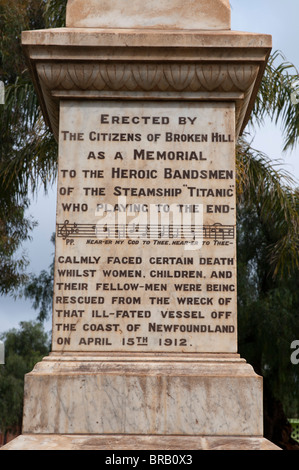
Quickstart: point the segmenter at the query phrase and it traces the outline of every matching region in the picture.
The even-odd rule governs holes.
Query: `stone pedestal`
[[[247,124],[271,47],[271,37],[263,35],[230,31],[229,1],[198,2],[154,2],[143,8],[141,1],[133,1],[119,16],[124,4],[121,0],[113,2],[73,0],[68,4],[67,28],[23,32],[23,44],[46,122],[59,142],[59,167],[52,352],[25,377],[23,434],[5,449],[99,449],[111,450],[172,449],[271,449],[276,447],[263,438],[262,380],[237,353],[235,190],[234,152],[236,139]],[[202,222],[189,225],[193,238],[182,244],[181,224],[173,225],[165,238],[161,230],[167,226],[159,220],[157,232],[151,237],[151,225],[138,223],[138,233],[127,223],[108,224],[108,206],[116,207],[116,195],[126,195],[126,211],[137,200],[139,207],[155,206],[155,202],[184,207],[195,214],[203,207]],[[106,211],[98,225],[98,207]],[[148,195],[142,199],[140,195],[148,186]],[[145,231],[143,244],[140,227]],[[184,266],[173,267],[174,261]]]
[[[262,437],[262,380],[254,374],[253,369],[236,355],[200,355],[196,357],[188,355],[180,360],[174,355],[155,355],[151,357],[111,354],[107,356],[80,357],[64,356],[54,354],[40,363],[26,379],[23,431],[26,433],[55,434],[163,435],[239,436],[246,437],[257,436]],[[41,396],[47,396],[47,400],[41,400]]]
[[[263,438],[262,393],[262,379],[256,375],[250,366],[236,354],[219,355],[215,354],[186,355],[179,361],[176,354],[148,356],[111,354],[107,356],[66,355],[53,353],[36,366],[26,378],[23,435],[8,445],[6,449],[17,449],[146,450],[185,450],[274,450],[275,446]]]

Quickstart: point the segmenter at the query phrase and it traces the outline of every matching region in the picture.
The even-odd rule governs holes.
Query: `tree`
[[[283,150],[293,149],[298,145],[299,129],[299,107],[294,104],[291,98],[294,91],[298,90],[299,86],[294,86],[298,79],[298,71],[294,64],[288,62],[281,51],[275,51],[269,58],[263,78],[254,107],[250,122],[254,122],[259,126],[263,125],[267,116],[277,124],[281,121],[281,128],[284,139],[284,146]]]
[[[26,211],[30,204],[29,199],[31,194],[36,194],[41,184],[46,191],[48,187],[55,180],[56,170],[57,147],[53,137],[44,125],[40,109],[21,46],[20,38],[22,30],[31,29],[45,28],[47,23],[47,14],[51,12],[53,2],[48,2],[36,0],[17,0],[13,2],[6,0],[0,0],[0,79],[5,85],[5,104],[0,106],[0,201],[0,265],[1,271],[0,294],[12,292],[27,279],[25,268],[28,262],[25,256],[17,254],[20,245],[30,237],[30,233],[36,223],[26,217]]]
[[[298,366],[292,364],[290,360],[290,346],[293,340],[299,337],[299,271],[279,279],[269,275],[268,246],[274,241],[276,236],[260,218],[255,206],[243,205],[238,209],[238,315],[239,337],[239,352],[254,368],[259,375],[263,376],[264,382],[264,427],[266,437],[281,447],[289,446],[291,442],[287,417],[297,417],[299,408],[299,398],[297,394],[299,377]]]
[[[299,448],[290,437],[291,428],[286,417],[299,416],[299,401],[297,395],[299,372],[290,360],[290,345],[295,338],[299,337],[298,297],[299,259],[299,222],[298,187],[292,176],[283,169],[281,162],[273,162],[264,154],[256,150],[249,144],[250,133],[239,139],[237,153],[238,183],[238,309],[239,335],[239,351],[264,379],[264,424],[266,437],[283,448]],[[261,126],[266,116],[277,123],[282,118],[282,131],[285,137],[285,149],[293,148],[298,140],[298,106],[294,106],[290,98],[293,91],[292,85],[295,75],[289,74],[294,68],[291,63],[278,61],[283,57],[280,53],[274,53],[269,61],[252,117],[252,125]]]
[[[50,346],[48,334],[44,331],[41,323],[35,322],[20,322],[20,330],[12,329],[1,335],[1,339],[5,344],[6,365],[0,366],[0,428],[5,437],[9,428],[21,427],[23,411],[24,375],[32,370],[35,364],[40,361],[43,357],[49,353]]]
[[[290,174],[270,161],[268,157],[262,153],[253,149],[247,142],[243,136],[239,141],[237,149],[237,176],[238,206],[255,207],[260,221],[267,227],[272,236],[268,236],[267,257],[266,261],[268,268],[268,273],[273,277],[284,278],[299,268],[299,235],[298,190],[295,186],[296,183]]]
[[[24,287],[24,296],[25,298],[33,300],[32,306],[35,310],[39,310],[37,320],[42,322],[46,320],[51,315],[52,311],[53,294],[54,274],[54,256],[53,260],[48,270],[42,270],[39,275],[31,275],[28,281]],[[51,238],[52,243],[55,244],[55,232]]]
[[[7,202],[5,197],[1,197],[1,189],[0,196],[1,200],[0,211],[0,270],[1,274],[0,281],[0,295],[12,292],[28,280],[25,269],[28,263],[25,255],[21,254],[15,260],[14,255],[24,241],[29,239],[31,231],[35,225],[34,221],[25,218],[24,213],[27,206],[24,201],[22,205],[13,204],[12,201]]]

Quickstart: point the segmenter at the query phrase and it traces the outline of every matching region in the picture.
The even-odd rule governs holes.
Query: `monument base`
[[[135,354],[79,355],[51,353],[25,377],[25,389],[23,423],[23,434],[2,448],[2,450],[201,450],[280,450],[275,445],[263,438],[262,378],[256,375],[252,367],[236,354],[183,354],[152,354],[139,356]]]
[[[153,450],[162,450],[166,451],[183,450],[282,450],[263,437],[213,436],[164,436],[142,435],[131,436],[115,435],[53,435],[31,434],[25,434],[20,436],[1,448],[1,450],[86,450],[109,451],[125,451],[130,450],[134,451]]]
[[[112,353],[93,355],[52,353],[37,365],[32,372],[25,376],[25,386],[23,422],[23,435],[11,443],[7,448],[29,448],[134,449],[258,449],[272,447],[263,437],[263,418],[262,377],[256,375],[252,367],[236,354],[151,354],[145,355]]]
[[[256,375],[252,367],[236,354],[161,354],[111,353],[94,355],[50,353],[52,354],[36,365],[32,372],[25,376],[23,424],[23,432],[27,434],[111,434],[158,435],[263,436],[263,418],[262,377]]]

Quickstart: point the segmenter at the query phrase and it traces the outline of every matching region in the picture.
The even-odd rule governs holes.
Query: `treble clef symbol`
[[[66,240],[72,232],[72,231],[69,227],[68,229],[69,220],[65,220],[62,227],[61,226],[60,233],[61,237],[62,235],[63,240]]]
[[[71,235],[80,233],[79,232],[79,229],[76,223],[73,224],[73,226],[72,228],[69,224],[69,220],[65,220],[65,221],[60,229],[59,233],[60,237],[61,235],[64,241],[65,240]]]
[[[63,224],[63,225],[60,230],[60,235],[62,236],[63,240],[66,240],[70,235],[77,234],[79,233],[79,229],[77,224],[75,223],[73,223],[73,227],[72,228],[69,224],[69,220],[65,220],[65,221]]]

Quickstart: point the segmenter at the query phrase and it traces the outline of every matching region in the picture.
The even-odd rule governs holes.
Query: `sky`
[[[273,39],[273,50],[280,50],[289,61],[299,68],[299,0],[293,0],[235,0],[231,0],[232,14],[232,30],[271,34]],[[44,269],[48,269],[53,257],[53,246],[50,241],[51,235],[55,230],[56,206],[56,184],[45,196],[42,190],[32,203],[28,212],[38,223],[38,227],[32,231],[32,241],[25,243],[22,248],[27,254],[30,261],[28,271],[37,274]],[[259,149],[275,160],[283,160],[286,169],[299,181],[299,148],[288,154],[282,154],[283,144],[279,127],[267,122],[263,128],[257,129],[253,143],[255,148]],[[31,302],[23,299],[16,300],[9,296],[0,296],[0,333],[13,328],[18,328],[21,321],[36,320],[37,313],[32,307]],[[45,323],[46,332],[51,330],[51,319]]]

